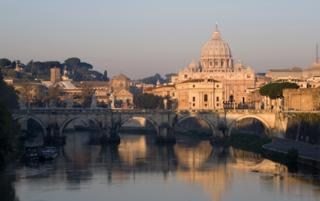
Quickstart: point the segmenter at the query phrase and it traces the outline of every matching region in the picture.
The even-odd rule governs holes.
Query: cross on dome
[[[221,40],[221,36],[220,32],[218,28],[218,24],[216,22],[215,30],[212,35],[212,39],[215,40]]]

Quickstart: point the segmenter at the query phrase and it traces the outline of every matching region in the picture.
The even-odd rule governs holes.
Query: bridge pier
[[[58,125],[56,124],[51,124],[46,128],[47,130],[47,135],[44,136],[44,145],[65,145],[66,141],[66,137],[61,135],[60,134],[60,130]]]
[[[118,123],[113,123],[110,128],[105,128],[100,130],[102,130],[102,135],[100,139],[101,146],[102,145],[106,145],[110,144],[119,145],[121,141],[121,139],[119,135],[120,124]]]
[[[168,124],[162,124],[162,125],[158,127],[158,134],[155,142],[158,144],[174,144],[176,143],[176,139],[174,135],[174,131],[173,127],[172,127]]]

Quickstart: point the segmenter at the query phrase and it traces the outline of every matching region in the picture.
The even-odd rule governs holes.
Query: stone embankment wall
[[[296,113],[288,116],[288,120],[287,129],[285,133],[285,137],[289,139],[308,143],[313,144],[320,144],[320,113]]]

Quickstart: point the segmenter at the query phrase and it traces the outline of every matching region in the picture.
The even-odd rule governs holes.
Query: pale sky
[[[196,0],[191,1],[185,0],[117,0],[113,1],[105,0],[0,0],[0,58],[18,59],[25,63],[32,59],[41,61],[56,60],[63,62],[66,58],[76,56],[89,63],[93,64],[95,68],[100,71],[107,69],[110,75],[123,73],[132,78],[137,78],[158,73],[163,74],[175,72],[187,65],[194,58],[198,61],[202,45],[210,38],[216,23],[218,23],[223,39],[229,43],[235,60],[239,60],[252,67],[257,72],[264,71],[269,68],[284,68],[296,66],[306,67],[315,61],[315,44],[320,42],[320,0]]]

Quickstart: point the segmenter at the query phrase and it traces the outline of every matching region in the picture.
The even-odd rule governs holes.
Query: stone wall
[[[297,114],[293,114],[288,117],[288,122],[287,129],[285,135],[285,137],[289,139],[308,143],[315,144],[320,144],[320,114],[318,113],[295,113]]]
[[[319,110],[320,108],[320,88],[308,88],[304,89],[286,89],[283,91],[284,101],[284,110],[306,111],[312,111]]]

